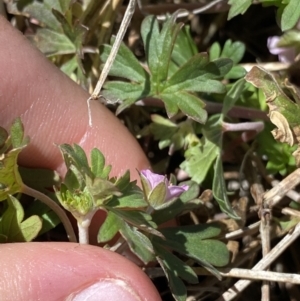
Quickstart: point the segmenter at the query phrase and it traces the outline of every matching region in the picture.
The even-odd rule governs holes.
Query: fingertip
[[[148,160],[135,139],[114,115],[106,108],[97,101],[91,101],[93,123],[91,128],[88,123],[88,114],[87,101],[89,94],[76,84],[51,63],[26,39],[5,20],[0,17],[0,45],[6,45],[0,48],[0,69],[5,71],[0,82],[0,108],[1,126],[8,128],[15,118],[20,116],[25,128],[25,132],[30,138],[31,142],[21,153],[19,157],[21,164],[30,167],[41,167],[53,169],[58,169],[63,173],[64,169],[61,155],[56,145],[64,143],[81,145],[85,150],[88,156],[92,148],[99,148],[107,158],[107,163],[113,166],[112,175],[116,177],[128,169],[134,173],[136,169],[145,168],[149,166]],[[136,174],[133,178],[137,178]]]
[[[1,300],[27,300],[43,300],[47,301],[58,300],[117,300],[115,296],[124,297],[121,301],[132,300],[136,300],[140,301],[147,300],[157,301],[161,300],[154,286],[147,276],[136,266],[121,256],[117,254],[101,248],[88,245],[84,245],[68,243],[25,243],[21,244],[7,244],[1,246],[0,269],[1,281],[0,290]]]

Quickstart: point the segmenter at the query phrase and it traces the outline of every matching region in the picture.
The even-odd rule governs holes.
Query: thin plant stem
[[[235,123],[231,123],[223,122],[222,125],[224,131],[256,131],[257,133],[261,132],[264,128],[264,123],[260,121],[256,122],[249,122]]]
[[[105,63],[96,86],[92,94],[88,99],[87,101],[88,107],[89,121],[89,125],[92,126],[92,121],[90,105],[90,101],[92,100],[96,100],[100,98],[100,92],[109,72],[114,61],[125,34],[130,22],[135,10],[136,2],[136,0],[130,0],[126,10],[114,43],[112,47],[111,51]]]
[[[60,219],[66,231],[68,238],[70,242],[77,242],[76,236],[72,226],[68,217],[63,209],[54,201],[50,198],[44,194],[36,190],[31,188],[24,184],[23,183],[22,189],[22,193],[33,197],[39,200],[53,210],[57,215]]]
[[[79,242],[81,244],[89,244],[89,227],[91,223],[91,221],[96,211],[93,211],[89,213],[88,214],[77,219],[78,230]]]
[[[185,11],[178,14],[178,18],[188,17],[188,16],[192,14],[197,15],[195,14],[200,14],[208,10],[219,3],[224,2],[226,1],[222,0],[214,0],[203,6],[199,8],[195,9],[190,12],[191,11]],[[156,19],[161,20],[166,20],[167,16],[165,15],[161,15],[156,17],[158,18]]]

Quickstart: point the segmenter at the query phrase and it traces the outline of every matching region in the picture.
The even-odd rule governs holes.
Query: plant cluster
[[[255,65],[249,72],[241,63],[247,50],[244,43],[228,39],[225,43],[213,42],[207,52],[199,52],[188,25],[178,21],[179,9],[160,24],[155,15],[146,16],[141,24],[140,35],[144,47],[143,56],[139,60],[127,44],[122,44],[109,73],[110,79],[105,83],[102,98],[117,100],[111,109],[126,122],[126,115],[142,112],[134,125],[126,123],[140,141],[150,137],[159,150],[168,149],[168,154],[155,169],[166,173],[160,166],[167,166],[173,154],[180,154],[181,160],[176,167],[182,171],[188,180],[177,185],[175,176],[168,177],[145,170],[139,171],[142,189],[132,180],[128,171],[118,178],[110,177],[111,167],[105,164],[105,158],[99,149],[92,149],[89,160],[80,145],[58,145],[68,170],[64,180],[59,179],[55,172],[42,170],[28,170],[17,165],[17,156],[30,141],[24,138],[22,123],[19,119],[14,121],[9,132],[0,127],[0,197],[2,202],[0,224],[0,242],[30,241],[52,229],[62,222],[71,241],[77,241],[71,225],[61,206],[72,214],[78,222],[80,243],[89,243],[88,230],[92,217],[99,210],[104,210],[108,215],[98,231],[97,240],[108,248],[121,253],[128,248],[145,264],[157,261],[167,277],[174,299],[182,301],[187,299],[187,291],[184,283],[195,284],[200,280],[193,267],[200,265],[220,279],[220,273],[217,268],[229,264],[230,254],[224,240],[224,230],[219,222],[213,221],[210,213],[201,215],[204,221],[192,224],[162,227],[165,223],[195,210],[207,211],[207,190],[200,194],[200,188],[211,189],[213,198],[223,215],[232,221],[245,225],[245,218],[242,213],[234,208],[224,172],[229,164],[240,164],[239,175],[241,180],[245,178],[251,184],[253,180],[246,171],[251,161],[259,162],[266,174],[287,176],[300,165],[299,150],[300,143],[298,114],[299,106],[299,94],[297,88],[287,77],[286,73],[276,74]],[[115,39],[111,38],[109,43],[110,32],[101,31],[100,37],[96,39],[99,27],[107,20],[99,1],[25,1],[8,2],[7,6],[10,14],[30,17],[39,25],[29,37],[59,68],[79,84],[90,91],[94,86],[99,70],[108,57]],[[260,0],[262,6],[277,6],[277,20],[284,33],[273,48],[292,48],[296,55],[299,51],[299,29],[295,27],[300,15],[300,6],[297,0]],[[230,1],[229,19],[246,12],[253,1]],[[38,201],[23,204],[22,194],[30,195]],[[117,232],[121,234],[117,242],[111,243]],[[111,18],[115,17],[116,11],[106,11]],[[231,157],[237,151],[237,161]],[[54,186],[54,191],[47,189]]]

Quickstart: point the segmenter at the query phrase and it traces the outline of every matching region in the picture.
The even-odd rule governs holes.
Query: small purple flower
[[[188,190],[189,186],[185,185],[180,186],[172,185],[165,176],[154,173],[147,169],[140,172],[143,189],[146,197],[148,201],[154,208],[163,204],[176,197],[180,196],[184,192]]]
[[[273,37],[269,37],[267,42],[267,46],[271,54],[278,55],[278,57],[279,61],[285,63],[293,63],[296,56],[296,52],[294,47],[278,47],[277,45],[280,39],[280,37],[276,36],[271,36]]]

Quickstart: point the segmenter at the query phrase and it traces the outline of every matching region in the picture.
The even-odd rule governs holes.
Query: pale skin
[[[31,139],[31,143],[20,155],[20,164],[32,167],[44,167],[58,170],[63,175],[65,171],[60,153],[54,143],[79,143],[88,154],[92,148],[97,147],[104,153],[108,161],[113,167],[113,175],[118,175],[130,168],[133,178],[137,178],[136,169],[144,169],[149,167],[149,163],[136,141],[117,119],[107,109],[97,102],[92,103],[93,127],[89,127],[86,101],[89,95],[64,75],[53,65],[4,19],[0,16],[0,103],[1,127],[8,128],[14,118],[21,117],[26,133]],[[95,298],[86,300],[112,300],[117,296],[122,296],[122,301],[131,300],[161,300],[157,292],[148,277],[135,265],[117,254],[104,250],[99,247],[69,243],[46,243],[1,244],[0,269],[0,292],[1,300],[46,300],[72,300],[71,296],[92,284],[100,282],[107,286],[98,291],[88,292],[86,296]],[[92,228],[96,231],[98,226],[94,223]],[[126,287],[125,292],[121,287]]]

